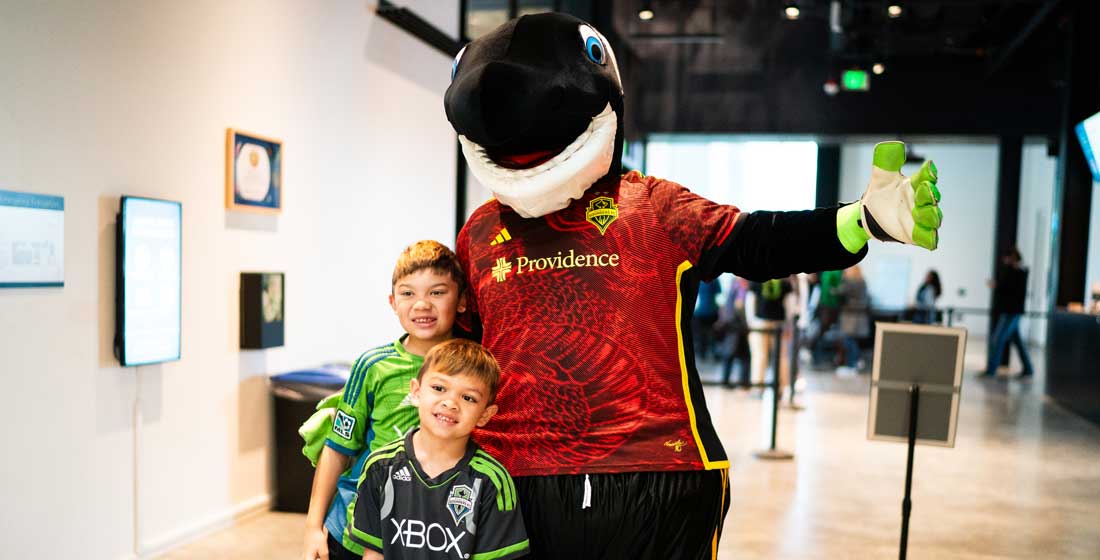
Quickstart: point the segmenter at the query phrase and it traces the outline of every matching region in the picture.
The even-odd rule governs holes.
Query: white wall
[[[65,288],[0,290],[0,376],[4,390],[0,418],[6,460],[0,462],[0,551],[36,556],[48,545],[53,557],[123,559],[138,546],[144,554],[173,545],[245,511],[267,505],[271,489],[271,408],[265,375],[334,360],[351,360],[362,350],[401,332],[385,302],[394,257],[408,242],[429,237],[453,243],[455,137],[441,109],[451,61],[373,14],[373,4],[360,1],[245,0],[188,2],[74,1],[0,3],[0,188],[65,196]],[[110,355],[114,324],[114,220],[122,193],[178,200],[184,205],[182,359],[173,363],[124,369]],[[285,210],[278,218],[241,215],[223,210],[225,128],[240,128],[284,140]],[[237,350],[239,272],[258,270],[286,271],[286,347],[263,352]],[[414,3],[413,7],[451,33],[457,32],[457,1]]]
[[[938,305],[988,309],[990,302],[990,291],[985,282],[992,277],[994,226],[998,171],[998,146],[993,142],[976,140],[970,143],[920,142],[915,146],[919,154],[935,162],[940,174],[938,185],[943,197],[941,204],[944,215],[938,250],[932,252],[916,247],[872,241],[868,255],[861,266],[870,287],[880,284],[903,285],[910,303],[927,270],[935,268],[939,273],[944,290]],[[873,157],[873,143],[845,143],[841,150],[840,201],[858,200],[869,178]],[[988,317],[984,314],[966,316],[958,325],[967,327],[971,336],[986,336]],[[918,165],[906,164],[901,172],[910,176],[919,169]],[[883,283],[882,275],[890,274],[888,281]]]
[[[1022,255],[1024,263],[1029,269],[1026,310],[1045,311],[1048,305],[1051,235],[1051,220],[1057,159],[1048,155],[1045,140],[1040,140],[1033,143],[1025,143],[1022,150],[1017,245]],[[1045,345],[1046,331],[1046,318],[1025,318],[1021,322],[1021,333],[1033,344]]]
[[[466,199],[465,209],[467,218],[483,204],[491,200],[494,196],[492,192],[479,181],[467,167]]]

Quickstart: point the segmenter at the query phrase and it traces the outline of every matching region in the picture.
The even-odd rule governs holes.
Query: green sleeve
[[[357,455],[366,449],[366,433],[368,428],[373,405],[373,375],[372,360],[365,354],[354,364],[340,400],[337,405],[330,432],[327,439],[326,445],[346,455]]]
[[[503,489],[490,483],[479,498],[478,530],[476,545],[471,556],[471,560],[507,560],[525,555],[529,550],[529,540],[526,533],[521,510],[517,507],[506,509],[500,508],[498,497]],[[505,484],[511,484],[510,477]],[[504,477],[509,477],[505,472]]]
[[[383,554],[381,507],[383,502],[381,494],[387,471],[382,465],[376,462],[364,469],[357,487],[356,499],[350,504],[347,517],[348,521],[348,534],[355,543]]]
[[[529,544],[514,482],[504,467],[484,451],[479,450],[469,465],[484,476],[488,481],[477,498],[477,525],[478,529],[476,545],[471,556],[471,560],[507,560],[525,555],[529,550]]]

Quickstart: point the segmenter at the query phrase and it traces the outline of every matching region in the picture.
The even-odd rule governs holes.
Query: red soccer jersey
[[[712,203],[671,182],[629,173],[617,185],[599,182],[565,209],[540,218],[525,219],[493,199],[476,210],[458,236],[457,253],[469,277],[468,305],[471,313],[463,321],[481,321],[483,344],[495,355],[502,368],[498,414],[475,434],[477,441],[515,476],[640,471],[696,470],[728,467],[728,462],[707,412],[688,337],[691,314],[699,279],[713,276],[714,254],[727,241],[740,214],[737,208]]]

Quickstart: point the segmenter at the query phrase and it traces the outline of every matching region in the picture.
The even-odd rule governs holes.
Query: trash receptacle
[[[273,509],[277,511],[305,513],[308,509],[314,470],[310,462],[302,453],[303,442],[297,430],[313,413],[318,401],[342,389],[348,377],[349,367],[345,365],[327,365],[319,368],[289,372],[270,377],[270,381],[274,398],[275,492]]]

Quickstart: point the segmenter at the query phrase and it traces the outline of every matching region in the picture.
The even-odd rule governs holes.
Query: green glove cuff
[[[853,254],[858,253],[866,244],[870,237],[860,223],[861,213],[861,202],[856,202],[839,208],[837,214],[837,237],[846,250]]]

